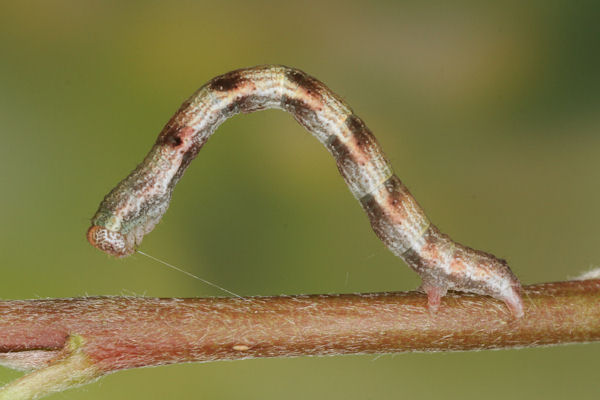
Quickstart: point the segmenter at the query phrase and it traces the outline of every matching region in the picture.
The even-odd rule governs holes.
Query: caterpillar
[[[372,133],[346,103],[319,80],[297,69],[278,65],[266,65],[232,71],[211,80],[186,100],[160,133],[153,147],[140,165],[113,189],[102,201],[87,233],[87,239],[95,247],[113,256],[124,257],[134,253],[145,235],[153,229],[167,209],[175,186],[188,166],[218,126],[228,118],[239,113],[249,113],[265,109],[277,108],[288,112],[327,148],[336,161],[338,169],[352,193],[367,214],[374,232],[392,252],[419,274],[422,279],[421,290],[427,294],[429,308],[436,310],[448,289],[491,296],[504,302],[515,317],[523,316],[521,285],[505,261],[490,254],[461,245],[439,231],[429,220],[407,188],[394,173],[390,164]]]

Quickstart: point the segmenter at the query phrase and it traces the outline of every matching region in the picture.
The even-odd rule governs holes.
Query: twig
[[[163,299],[139,297],[105,297],[39,300],[0,301],[0,362],[13,367],[38,368],[35,372],[9,384],[0,390],[0,399],[28,399],[91,381],[104,374],[123,369],[173,363],[224,360],[260,357],[280,357],[416,351],[451,351],[543,346],[600,340],[600,279],[532,285],[524,288],[525,316],[515,320],[503,303],[488,297],[455,293],[444,297],[438,311],[432,314],[427,308],[426,295],[417,292],[337,295],[285,296],[280,297]],[[21,387],[28,387],[19,398],[16,394]]]

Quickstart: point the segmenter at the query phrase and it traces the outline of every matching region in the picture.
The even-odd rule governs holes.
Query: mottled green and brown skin
[[[289,112],[327,148],[335,158],[339,171],[367,214],[374,231],[392,252],[401,258],[421,276],[432,308],[436,308],[448,289],[488,295],[504,301],[516,317],[523,314],[520,284],[506,263],[490,254],[468,248],[451,240],[430,223],[424,212],[405,186],[396,175],[372,133],[348,105],[321,82],[299,70],[282,66],[267,65],[233,71],[211,80],[186,101],[161,132],[154,146],[141,164],[106,196],[92,220],[92,226],[88,231],[88,239],[92,245],[109,254],[120,257],[132,254],[141,242],[144,235],[152,230],[167,209],[173,189],[189,164],[219,125],[228,118],[238,113],[247,113],[270,108],[278,108]]]

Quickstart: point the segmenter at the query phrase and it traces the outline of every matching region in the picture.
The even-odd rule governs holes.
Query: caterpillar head
[[[125,257],[134,253],[135,251],[135,241],[127,240],[126,236],[125,236],[119,232],[113,231],[101,226],[96,225],[92,225],[87,232],[87,238],[90,244],[100,250],[110,255],[117,257]]]

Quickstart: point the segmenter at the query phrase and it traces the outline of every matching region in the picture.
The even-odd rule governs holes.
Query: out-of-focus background
[[[19,299],[92,295],[215,296],[223,293],[138,255],[117,261],[90,247],[84,239],[90,219],[104,195],[139,163],[168,119],[194,90],[212,77],[233,69],[267,62],[296,66],[321,79],[348,101],[376,135],[400,176],[436,224],[457,240],[506,258],[524,283],[564,280],[599,264],[600,182],[600,9],[597,2],[482,2],[318,1],[313,2],[223,1],[25,1],[0,4],[0,206],[1,298]],[[203,149],[178,186],[168,213],[155,231],[146,238],[141,249],[242,295],[261,295],[409,290],[419,285],[418,277],[384,247],[372,232],[366,217],[347,189],[327,151],[286,113],[269,111],[229,119]],[[183,365],[119,372],[90,385],[55,395],[53,399],[307,399],[459,398],[463,399],[598,398],[599,344],[563,347],[491,352],[254,360]],[[7,382],[21,374],[1,368],[0,382]]]

